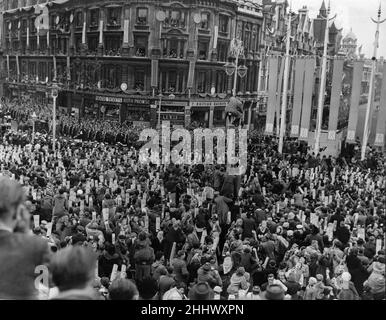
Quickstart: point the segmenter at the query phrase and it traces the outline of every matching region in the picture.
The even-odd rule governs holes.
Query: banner
[[[381,91],[380,106],[378,115],[377,119],[376,132],[375,142],[374,145],[376,146],[383,147],[385,143],[385,139],[386,119],[386,63],[384,63],[383,66],[383,75]]]
[[[189,70],[187,84],[187,88],[189,89],[193,88],[194,79],[195,67],[195,61],[190,61],[189,64]]]
[[[315,58],[307,58],[305,62],[305,67],[304,86],[303,97],[302,112],[301,121],[300,140],[306,140],[308,137],[310,122],[311,115],[312,99],[312,93],[315,79],[314,74],[316,64],[315,63]]]
[[[273,134],[273,128],[275,113],[276,98],[277,88],[278,64],[278,57],[269,57],[269,63],[268,98],[267,106],[266,121],[266,126],[265,133],[271,135]]]
[[[349,118],[347,136],[346,142],[351,143],[355,143],[355,134],[358,120],[359,102],[360,102],[361,84],[363,75],[363,71],[364,61],[355,61],[354,64],[353,79],[351,95],[351,101],[350,105]]]
[[[284,71],[285,59],[284,57],[280,57],[280,72],[278,81],[276,103],[276,133],[278,137],[280,133],[280,123],[281,105],[282,95],[283,79]]]
[[[342,90],[342,83],[343,71],[344,59],[340,58],[336,58],[338,59],[334,59],[333,76],[331,92],[330,107],[329,111],[328,140],[335,140],[338,121],[340,103],[340,99]]]
[[[291,137],[299,137],[299,130],[301,111],[304,83],[305,63],[305,59],[301,57],[297,57],[295,65],[295,73],[294,94],[294,98],[292,114]]]

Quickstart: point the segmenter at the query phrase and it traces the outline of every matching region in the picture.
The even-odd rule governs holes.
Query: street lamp
[[[239,62],[239,58],[243,56],[244,54],[244,49],[243,42],[240,40],[235,38],[231,41],[230,48],[230,54],[235,57],[235,63],[231,62],[229,62],[224,65],[226,73],[229,76],[233,76],[231,75],[235,74],[233,87],[233,93],[232,91],[233,96],[236,96],[237,79],[238,75],[240,78],[244,78],[246,76],[248,68],[244,65],[239,66],[238,64]]]
[[[53,107],[53,150],[55,153],[56,145],[56,100],[58,96],[58,86],[55,78],[52,85],[52,89]]]
[[[32,137],[32,142],[34,142],[35,136],[35,124],[37,117],[36,113],[34,111],[33,114],[31,116],[33,126],[32,130],[33,128]]]

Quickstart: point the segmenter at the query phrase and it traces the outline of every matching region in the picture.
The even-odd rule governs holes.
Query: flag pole
[[[329,3],[327,12],[326,23],[325,31],[324,46],[322,61],[322,68],[320,88],[319,95],[317,115],[317,125],[315,135],[316,138],[315,143],[315,156],[319,155],[320,145],[320,141],[322,125],[323,115],[324,99],[326,82],[327,56],[327,52],[329,37],[329,25],[328,27],[330,12],[330,3]]]
[[[287,105],[287,101],[289,70],[290,47],[291,33],[291,14],[292,8],[290,7],[288,18],[287,30],[286,49],[285,62],[284,73],[283,96],[281,109],[280,132],[279,145],[278,151],[281,155],[283,151],[284,138],[286,129],[286,117]]]
[[[386,21],[386,18],[381,22],[381,4],[380,2],[378,13],[377,21],[370,19],[377,25],[374,44],[374,50],[372,60],[372,65],[370,82],[368,98],[366,113],[365,120],[363,136],[361,152],[361,161],[365,160],[366,154],[366,150],[369,136],[370,132],[369,124],[370,112],[373,98],[373,94],[375,82],[375,76],[377,60],[377,51],[379,44],[379,34],[380,24]]]

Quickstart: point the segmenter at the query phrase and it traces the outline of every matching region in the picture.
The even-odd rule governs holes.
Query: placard
[[[33,215],[34,225],[35,228],[38,228],[40,225],[40,216],[38,215]]]

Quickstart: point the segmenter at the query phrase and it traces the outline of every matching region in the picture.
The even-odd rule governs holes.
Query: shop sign
[[[227,104],[227,102],[225,101],[194,101],[190,103],[191,108],[192,107],[215,107],[226,106]]]
[[[103,96],[96,96],[96,99],[94,100],[101,102],[118,103],[122,103],[122,98],[117,97]]]
[[[150,105],[150,103],[149,99],[133,98],[127,98],[129,99],[124,99],[124,102],[130,104],[135,104],[146,105]]]

